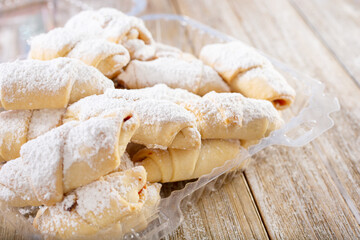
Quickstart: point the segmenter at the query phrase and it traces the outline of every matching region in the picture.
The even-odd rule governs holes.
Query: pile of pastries
[[[33,224],[40,232],[61,238],[68,238],[93,235],[113,225],[121,226],[123,233],[140,223],[146,226],[146,220],[155,210],[160,198],[160,183],[193,179],[209,173],[215,168],[236,157],[240,150],[254,144],[284,124],[279,111],[290,106],[295,99],[295,92],[267,59],[252,48],[238,42],[207,45],[202,48],[199,58],[173,47],[155,42],[141,19],[125,15],[117,10],[108,8],[95,11],[84,11],[70,19],[63,28],[57,28],[33,38],[29,41],[31,47],[28,59],[0,64],[0,105],[4,110],[0,114],[0,200],[22,212],[34,214]]]

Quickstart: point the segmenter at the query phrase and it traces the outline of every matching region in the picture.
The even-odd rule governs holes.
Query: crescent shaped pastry
[[[238,93],[221,93],[211,92],[201,97],[191,93],[183,89],[172,89],[163,84],[158,84],[153,87],[138,89],[127,90],[123,89],[108,89],[104,95],[115,98],[119,98],[129,100],[136,100],[157,99],[170,101],[178,104],[183,107],[194,115],[196,119],[198,129],[202,139],[237,139],[250,141],[251,140],[258,140],[269,135],[273,131],[281,127],[283,121],[279,113],[269,101],[247,98]]]
[[[214,68],[231,87],[232,90],[240,93],[247,97],[259,99],[270,100],[277,109],[284,109],[290,106],[294,100],[295,96],[295,90],[289,85],[281,74],[275,70],[270,61],[260,54],[254,49],[238,41],[222,44],[214,44],[208,45],[202,48],[200,54],[200,59],[206,64]]]
[[[130,107],[136,112],[140,122],[139,128],[135,133],[131,140],[133,142],[145,145],[154,148],[175,148],[184,149],[196,147],[200,145],[200,135],[197,129],[194,116],[183,108],[172,102],[152,99],[136,101],[129,101],[121,99],[107,97],[103,95],[91,96],[83,99],[72,105],[68,108],[64,118],[64,122],[75,120],[85,120],[98,115],[104,112],[126,105]]]
[[[136,167],[125,171],[113,173],[105,176],[94,182],[79,188],[67,195],[62,202],[60,202],[53,206],[46,206],[41,208],[35,217],[33,225],[43,233],[58,237],[62,239],[67,239],[76,236],[80,236],[85,237],[96,233],[101,230],[109,227],[119,221],[122,222],[129,220],[134,216],[146,215],[151,210],[153,211],[159,199],[159,185],[155,184],[150,185],[146,184],[146,170],[142,167]]]
[[[118,74],[119,74],[122,68],[127,65],[130,60],[130,56],[127,50],[122,45],[113,43],[90,35],[80,34],[76,31],[65,28],[57,28],[45,34],[41,34],[32,38],[30,42],[31,47],[28,58],[42,60],[49,60],[60,57],[66,57],[78,59],[87,64],[96,68],[108,78],[112,78]]]
[[[132,59],[137,59],[146,60],[154,56],[155,48],[152,46],[154,42],[151,34],[145,26],[143,21],[139,18],[128,16],[117,10],[108,8],[103,8],[96,11],[91,10],[81,12],[73,17],[66,23],[65,28],[75,30],[81,33],[89,34],[106,39],[108,41],[124,45],[128,50]]]
[[[202,139],[229,139],[252,140],[258,140],[269,135],[273,131],[281,127],[283,122],[277,110],[272,105],[269,101],[247,98],[238,93],[220,93],[210,92],[198,100],[183,104],[186,109],[194,114],[196,118],[198,128],[201,135]]]
[[[50,131],[39,137],[28,142],[21,147],[20,157],[3,165],[0,170],[0,199],[11,206],[21,207],[28,206],[51,205],[62,200],[64,194],[76,188],[87,184],[110,172],[118,167],[120,163],[120,156],[124,153],[127,144],[138,126],[138,120],[132,111],[125,110],[121,112],[119,111],[82,122],[73,121],[65,124]]]
[[[153,182],[172,182],[193,179],[209,173],[215,168],[223,165],[228,160],[235,158],[240,150],[240,144],[238,140],[224,140],[218,139],[216,140],[202,140],[202,144],[200,148],[189,150],[167,149],[168,150],[152,149],[143,149],[134,155],[133,160],[138,165],[144,166],[148,174],[148,181]]]
[[[172,88],[182,88],[199,95],[203,95],[210,91],[223,92],[228,92],[229,88],[225,82],[221,78],[211,67],[205,65],[200,61],[195,59],[191,61],[175,58],[160,58],[150,61],[142,61],[134,60],[129,63],[124,72],[117,77],[127,88],[135,89],[149,87],[162,83]]]
[[[178,88],[170,88],[164,84],[157,84],[152,87],[148,87],[139,89],[107,89],[104,94],[106,96],[112,98],[119,98],[134,101],[148,99],[164,100],[168,101],[173,102],[180,105],[190,102],[199,100],[201,97],[188,91],[184,89]]]
[[[108,88],[114,88],[113,82],[94,68],[86,65],[78,60],[67,58],[58,58],[50,61],[30,60],[24,60],[0,64],[0,106],[7,110],[26,109],[63,108],[69,104],[75,102],[84,97],[95,94],[102,94]]]
[[[0,112],[0,161],[8,161],[20,157],[20,149],[23,144],[41,135],[62,124],[62,119],[65,109],[42,109],[40,110],[12,110]]]

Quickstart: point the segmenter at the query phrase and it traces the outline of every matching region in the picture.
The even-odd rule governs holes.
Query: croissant
[[[4,63],[0,64],[0,106],[7,110],[24,109],[62,108],[64,108],[69,104],[77,101],[86,96],[103,93],[108,88],[114,88],[113,82],[109,79],[105,77],[98,71],[94,68],[86,65],[79,61],[74,59],[64,58],[58,58],[50,61],[28,60],[17,61],[10,63]]]
[[[115,109],[128,104],[138,115],[140,122],[140,126],[133,136],[131,141],[140,144],[146,145],[147,147],[158,148],[172,148],[185,149],[199,146],[201,141],[200,135],[197,129],[194,116],[183,108],[172,102],[152,99],[141,101],[127,101],[123,99],[111,98],[102,95],[97,96],[92,96],[82,99],[68,108],[64,118],[64,122],[75,120],[85,120],[102,113],[107,110]]]
[[[227,85],[215,71],[208,66],[204,65],[201,61],[195,59],[191,61],[175,58],[168,58],[160,58],[150,61],[141,61],[135,60],[131,61],[124,71],[117,78],[128,88],[136,89],[141,88],[150,87],[160,83],[163,83],[172,88],[182,88],[199,95],[203,95],[210,91],[223,92],[228,92],[229,88]]]
[[[127,50],[121,45],[110,42],[103,39],[92,39],[91,35],[79,34],[78,32],[71,29],[63,28],[56,28],[45,34],[41,34],[31,39],[30,44],[31,46],[29,54],[30,59],[49,60],[60,57],[66,57],[78,59],[87,64],[96,68],[108,78],[112,78],[118,74],[123,67],[127,65],[130,60],[130,56]]]
[[[0,112],[0,162],[7,161],[20,157],[20,147],[28,141],[41,135],[62,124],[62,117],[65,112],[65,109],[43,109],[39,110],[12,110]]]
[[[240,93],[247,97],[259,99],[270,100],[277,109],[284,109],[290,106],[294,100],[295,96],[295,90],[289,85],[281,74],[275,70],[271,63],[254,49],[245,45],[240,42],[231,42],[224,44],[214,44],[208,45],[202,48],[200,54],[200,58],[204,63],[209,65],[215,69],[230,86],[232,91],[235,91]]]
[[[196,60],[196,57],[193,55],[192,54],[183,52],[179,49],[175,47],[168,45],[156,42],[154,45],[155,49],[155,58],[173,58],[182,59],[188,61]]]
[[[283,121],[277,110],[276,110],[269,101],[247,98],[238,93],[219,93],[211,92],[201,97],[182,89],[172,89],[163,84],[159,84],[152,87],[134,90],[114,89],[107,89],[104,95],[110,97],[130,100],[161,99],[174,102],[183,107],[190,112],[196,117],[197,127],[201,135],[201,139],[230,139],[253,140],[258,140],[269,135],[273,131],[281,127]]]
[[[146,170],[142,167],[136,167],[125,171],[113,173],[103,177],[96,181],[85,186],[79,188],[67,195],[62,202],[60,202],[53,206],[46,206],[41,208],[35,217],[33,225],[43,233],[53,235],[63,239],[67,239],[76,236],[89,236],[94,234],[101,230],[110,226],[118,221],[123,222],[123,219],[132,215],[136,215],[140,213],[145,205],[154,209],[159,198],[159,185],[146,185]]]
[[[214,140],[202,140],[202,145],[198,148],[189,150],[167,149],[169,150],[151,149],[143,149],[135,154],[132,160],[138,165],[144,166],[148,174],[148,181],[153,182],[172,182],[193,179],[209,173],[215,168],[223,165],[228,160],[235,158],[240,149],[240,144],[238,140],[228,140],[216,139]]]
[[[180,105],[201,99],[201,97],[188,91],[184,89],[178,88],[170,88],[164,84],[156,84],[155,86],[138,89],[130,89],[132,90],[124,89],[107,89],[104,94],[106,96],[112,98],[119,98],[127,100],[135,101],[140,100],[151,99],[164,100],[176,103],[176,104]]]
[[[132,59],[137,59],[146,60],[154,56],[155,48],[152,46],[154,42],[151,34],[145,26],[142,20],[139,18],[128,16],[117,10],[108,8],[103,8],[96,11],[83,11],[73,17],[66,23],[65,28],[72,29],[82,33],[89,34],[105,39],[111,42],[118,43],[124,45],[128,50]]]
[[[195,115],[199,131],[201,135],[202,139],[230,139],[253,140],[258,140],[269,135],[273,131],[281,127],[283,122],[277,110],[272,105],[269,101],[247,98],[238,93],[220,93],[210,92],[204,96],[199,100],[183,104],[184,107]]]
[[[11,206],[21,207],[28,206],[51,205],[62,200],[64,194],[76,188],[87,184],[110,172],[118,167],[120,163],[120,157],[126,149],[126,146],[138,126],[138,120],[132,111],[126,110],[121,111],[119,110],[103,116],[93,118],[83,122],[72,121],[54,129],[24,144],[21,148],[19,158],[8,162],[1,167],[0,172],[0,199],[6,202]]]

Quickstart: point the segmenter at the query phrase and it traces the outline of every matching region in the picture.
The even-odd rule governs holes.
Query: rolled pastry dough
[[[126,219],[130,219],[131,216],[136,216],[142,212],[146,214],[148,209],[155,208],[159,198],[159,185],[146,185],[146,170],[142,167],[136,167],[125,171],[114,173],[105,176],[94,182],[79,188],[67,195],[63,201],[58,203],[54,206],[46,207],[42,207],[35,218],[33,225],[42,232],[64,239],[70,238],[74,236],[83,237],[90,236],[103,229],[109,227],[118,221],[122,222]]]
[[[39,110],[12,110],[0,112],[0,161],[8,161],[20,157],[20,147],[28,141],[41,135],[62,124],[62,117],[65,112],[65,109],[43,109]]]
[[[152,87],[140,89],[124,90],[126,89],[107,89],[104,95],[110,97],[136,101],[150,99],[157,99],[170,101],[178,104],[190,112],[196,117],[197,127],[201,135],[201,139],[230,139],[253,140],[258,140],[269,135],[274,130],[280,128],[283,122],[279,113],[269,101],[247,98],[238,93],[219,93],[211,92],[201,97],[191,93],[183,89],[172,89],[163,84],[159,84]]]
[[[191,61],[196,60],[196,57],[193,55],[189,53],[186,53],[175,47],[168,45],[156,42],[154,46],[155,46],[155,58],[173,58],[182,59],[186,61]]]
[[[283,122],[277,110],[268,101],[255,99],[247,98],[238,93],[220,93],[210,92],[197,101],[193,101],[189,103],[185,103],[183,106],[195,115],[197,121],[197,125],[201,135],[202,139],[230,139],[253,140],[257,140],[267,136],[274,130],[280,128]]]
[[[200,59],[206,64],[214,68],[231,87],[232,90],[240,93],[247,97],[259,99],[270,100],[277,109],[284,109],[290,106],[294,100],[295,96],[295,90],[289,85],[281,74],[275,70],[270,61],[260,54],[254,49],[238,41],[228,43],[222,44],[213,44],[203,47],[200,53]]]
[[[96,38],[90,34],[81,34],[75,30],[64,28],[57,28],[45,34],[41,34],[32,38],[30,42],[31,47],[28,58],[42,60],[49,60],[60,57],[66,57],[78,59],[87,64],[96,68],[108,78],[112,78],[118,74],[125,65],[127,65],[130,60],[130,56],[127,50],[122,45],[113,43],[105,40],[105,39]]]
[[[153,99],[170,101],[180,105],[201,99],[201,97],[188,91],[184,89],[178,88],[170,88],[164,84],[157,84],[152,87],[148,87],[139,89],[107,89],[104,94],[106,96],[112,98],[120,98],[134,101],[148,99]]]
[[[107,40],[111,42],[123,44],[128,50],[132,59],[137,59],[146,60],[154,56],[155,48],[152,46],[154,42],[151,34],[145,26],[142,20],[139,18],[128,16],[117,10],[108,8],[103,8],[96,11],[91,10],[81,12],[73,17],[66,23],[65,28],[71,29],[86,34],[90,34]]]
[[[235,158],[240,149],[240,144],[238,140],[226,140],[217,139],[213,140],[202,140],[202,145],[198,149],[186,150],[170,149],[166,150],[154,149],[143,149],[134,155],[132,160],[139,165],[144,166],[148,174],[148,181],[153,182],[172,182],[193,179],[209,173],[215,168],[223,165],[228,160]]]
[[[138,126],[138,120],[132,111],[126,110],[122,111],[118,111],[82,122],[72,121],[54,129],[28,142],[21,147],[20,157],[7,163],[0,168],[0,199],[12,206],[22,207],[27,206],[51,205],[62,200],[64,194],[76,188],[87,184],[110,172],[118,167],[120,163],[120,157],[125,150],[127,144]]]
[[[196,147],[200,145],[201,138],[196,126],[196,122],[194,116],[184,109],[173,102],[152,99],[135,101],[128,101],[124,99],[113,98],[102,95],[97,96],[91,96],[83,99],[72,105],[68,108],[64,118],[64,122],[75,120],[85,120],[98,115],[105,111],[118,108],[128,104],[138,115],[140,122],[140,126],[130,141],[154,148],[173,148],[184,149]]]
[[[28,60],[17,61],[10,63],[4,63],[0,64],[0,106],[7,110],[24,109],[62,108],[64,108],[69,104],[75,102],[84,97],[95,94],[101,94],[108,88],[114,88],[113,82],[94,68],[86,65],[78,60],[67,58],[58,58],[50,61]]]
[[[195,59],[191,61],[187,61],[182,59],[165,57],[149,61],[142,61],[134,60],[129,63],[124,72],[120,74],[117,78],[129,88],[134,89],[149,87],[162,83],[172,88],[181,88],[202,96],[208,92],[212,91],[221,92],[228,92],[229,88],[225,82],[221,78],[211,67],[205,65],[200,61]]]

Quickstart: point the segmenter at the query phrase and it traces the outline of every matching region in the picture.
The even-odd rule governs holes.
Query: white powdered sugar
[[[76,73],[73,77],[74,81],[75,81],[71,92],[70,99],[70,103],[75,102],[87,96],[95,94],[100,94],[104,93],[106,89],[110,88],[114,88],[114,85],[112,81],[106,77],[99,71],[95,67],[89,66],[85,64],[79,60],[75,59],[70,59],[73,62],[72,67],[72,71]],[[55,61],[59,59],[69,59],[71,58],[58,58],[51,61]]]
[[[113,154],[114,147],[117,140],[117,134],[121,125],[120,119],[112,118],[92,118],[72,128],[67,135],[64,147],[63,158],[63,172],[65,173],[74,163],[79,162],[85,162],[92,168],[94,168],[93,163],[93,157],[97,155],[100,150],[106,149],[109,155]],[[107,161],[104,158],[103,161]]]
[[[94,95],[82,99],[68,107],[66,115],[63,121],[68,121],[69,118],[71,120],[76,119],[82,121],[89,119],[89,118],[101,115],[104,112],[108,110],[113,110],[117,109],[123,111],[131,111],[131,102],[121,99],[109,98],[103,95]]]
[[[16,61],[11,63],[6,63],[0,64],[0,83],[2,91],[0,96],[2,100],[10,103],[15,102],[23,102],[32,107],[31,99],[35,99],[35,101],[40,101],[43,95],[47,99],[55,98],[61,100],[66,99],[70,93],[70,102],[74,102],[83,97],[94,94],[100,94],[104,92],[106,88],[114,88],[112,80],[108,79],[95,68],[87,65],[76,59],[64,58],[57,58],[49,61],[29,60]],[[32,109],[36,109],[36,105],[34,105]],[[39,105],[44,105],[44,102]]]
[[[130,204],[139,202],[139,196],[138,192],[146,185],[145,170],[143,167],[136,167],[122,172],[113,173],[104,177],[99,180],[77,189],[74,192],[77,198],[77,204],[75,210],[83,219],[87,219],[89,213],[100,216],[104,214],[104,210],[112,207],[119,208],[120,214],[131,211]],[[110,203],[115,201],[117,201],[115,206]],[[121,218],[121,215],[116,217]]]
[[[28,129],[28,140],[34,139],[35,138],[41,135],[62,124],[62,118],[66,110],[67,109],[43,109],[39,110],[33,110],[31,120]]]
[[[235,123],[241,126],[247,124],[255,119],[267,118],[271,122],[278,121],[282,122],[280,115],[277,111],[269,101],[247,98],[238,93],[220,93],[210,92],[204,96],[196,107],[203,113],[207,114],[208,112],[212,116],[208,119],[217,122]],[[214,111],[218,113],[212,114]],[[211,122],[207,122],[207,124],[211,124]]]
[[[191,123],[195,123],[195,119],[193,115],[186,111],[185,109],[174,103],[167,101],[152,99],[146,100],[141,100],[133,102],[133,107],[135,111],[138,115],[142,125],[156,125],[161,128],[161,123],[171,123],[169,122],[176,123],[174,122],[183,123],[190,123],[189,125],[193,125]]]
[[[151,61],[142,61],[134,60],[130,62],[125,71],[117,77],[129,88],[141,88],[150,87],[160,83],[162,83],[172,88],[181,88],[197,94],[203,94],[204,89],[200,89],[203,87],[207,89],[210,88],[213,90],[227,92],[229,88],[212,68],[205,68],[203,63],[199,60],[187,61],[175,58],[159,58]]]
[[[110,184],[106,181],[98,180],[86,186],[78,188],[76,191],[77,201],[77,205],[76,210],[79,215],[84,219],[86,219],[88,214],[91,212],[96,216],[103,212],[105,208],[110,208],[111,199],[116,199],[118,194],[117,192],[113,190]]]
[[[204,46],[201,50],[199,58],[206,64],[212,66],[226,81],[230,82],[234,76],[232,74],[240,73],[249,69],[266,65],[271,64],[267,59],[260,54],[254,49],[238,41],[228,43],[224,44],[212,44]]]
[[[133,109],[137,114],[142,125],[153,125],[155,124],[161,126],[161,123],[178,122],[183,123],[195,121],[194,116],[181,107],[174,103],[165,100],[147,99],[140,99],[137,101],[128,100],[120,98],[113,98],[102,95],[94,96],[87,97],[72,105],[68,109],[69,115],[78,117],[79,120],[85,120],[89,118],[100,114],[107,110],[114,109]]]
[[[241,74],[237,78],[244,84],[250,84],[255,79],[258,81],[262,81],[262,86],[260,92],[256,89],[258,95],[271,98],[275,91],[279,96],[284,95],[296,96],[296,94],[294,89],[288,84],[283,76],[273,67],[269,65],[265,67],[259,67],[251,69]]]
[[[128,51],[121,45],[110,42],[103,39],[88,39],[80,41],[76,44],[74,48],[70,51],[67,57],[80,59],[87,64],[91,65],[96,67],[100,61],[106,58],[111,56],[118,55],[122,56],[122,67],[126,65],[129,62],[130,58]]]
[[[142,99],[150,99],[165,100],[173,102],[179,104],[191,101],[200,99],[201,97],[188,91],[184,89],[179,88],[173,89],[164,84],[157,84],[152,87],[150,87],[139,89],[129,89],[131,90],[123,89],[107,89],[104,95],[111,98],[122,98],[128,100],[132,100],[134,101]]]
[[[4,63],[0,64],[0,84],[3,92],[11,92],[14,88],[16,91],[13,95],[19,98],[25,95],[26,97],[30,94],[40,92],[45,95],[51,95],[70,84],[71,87],[76,74],[71,65],[71,60],[64,58],[60,58],[52,61],[28,60],[19,60],[9,63]],[[11,102],[15,100],[7,96],[6,101]]]
[[[123,152],[125,153],[121,156],[120,163],[120,165],[112,172],[115,172],[124,171],[129,169],[134,168],[134,164],[131,159],[128,153],[127,152]]]
[[[71,128],[73,128],[76,124],[74,121],[63,125],[50,131],[31,141],[30,141],[23,145],[20,152],[22,161],[24,166],[22,172],[27,175],[27,181],[31,181],[32,189],[36,191],[36,195],[40,199],[48,200],[59,194],[57,187],[58,181],[62,182],[62,177],[61,173],[62,165],[62,153],[65,141],[65,138]],[[20,179],[15,180],[20,182]],[[62,193],[61,193],[60,200],[62,197]],[[27,191],[31,191],[29,188]]]
[[[13,138],[19,139],[25,137],[26,137],[27,133],[28,125],[30,119],[32,115],[32,111],[28,110],[8,110],[10,111],[6,111],[0,112],[0,146],[4,147],[9,150],[11,150],[12,144],[11,146],[11,141],[8,141],[9,135],[11,135],[15,137]],[[0,159],[1,157],[1,150],[0,152]]]
[[[155,49],[146,48],[141,44],[132,42],[127,46],[128,42],[135,39],[138,39],[147,45],[153,45],[153,39],[151,34],[145,26],[142,20],[138,18],[126,15],[114,9],[104,8],[96,11],[84,11],[74,16],[66,23],[65,28],[72,29],[85,34],[90,34],[107,40],[113,42],[126,45],[131,54],[142,59],[146,59],[153,56]]]
[[[64,136],[67,132],[75,123],[69,123],[53,130],[23,145],[20,153],[22,157],[7,162],[0,170],[0,188],[5,186],[15,193],[17,198],[35,203],[39,201],[47,200],[51,197],[60,198],[63,196],[58,196],[58,189],[56,189],[57,180],[59,181],[57,172],[62,169],[61,155],[62,148],[64,144]],[[6,200],[13,200],[7,198],[3,191],[0,191],[0,199]]]
[[[80,41],[86,37],[85,35],[81,34],[77,31],[71,29],[59,28],[55,28],[47,33],[36,36],[32,38],[29,42],[31,46],[30,57],[37,59],[42,57],[42,60],[48,60],[59,57],[63,57]]]

